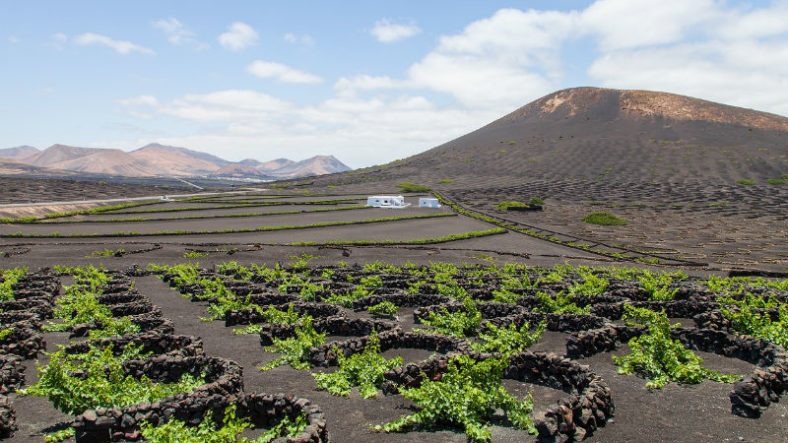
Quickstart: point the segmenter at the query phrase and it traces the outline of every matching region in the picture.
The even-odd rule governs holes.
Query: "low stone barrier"
[[[598,428],[605,425],[608,419],[613,416],[615,409],[610,389],[606,381],[596,374],[587,366],[554,354],[538,353],[525,351],[510,356],[504,378],[547,386],[567,392],[569,396],[559,401],[534,417],[535,423],[540,438],[554,438],[560,433],[574,440],[580,440],[590,435]],[[434,380],[447,371],[451,356],[440,356],[415,364],[409,364],[384,373],[383,393],[388,395],[398,393],[398,387],[418,387],[425,378]],[[480,360],[492,357],[488,354],[469,354],[473,359]]]
[[[168,355],[161,355],[142,360],[130,360],[123,363],[123,367],[126,373],[138,379],[144,375],[156,382],[170,383],[178,381],[184,374],[188,373],[197,377],[204,376],[207,383],[190,392],[177,394],[152,403],[146,402],[126,407],[100,408],[86,411],[75,419],[73,426],[76,432],[76,441],[81,442],[103,442],[127,438],[139,438],[138,428],[141,421],[147,421],[157,425],[172,418],[184,419],[193,424],[195,420],[201,420],[202,414],[194,417],[194,411],[203,411],[220,404],[228,398],[242,392],[243,388],[242,368],[234,362],[225,359],[201,355],[188,357]]]
[[[467,341],[457,338],[431,334],[404,332],[400,327],[392,330],[379,333],[378,337],[380,341],[380,351],[384,352],[391,349],[405,348],[422,349],[443,353],[456,352],[469,352]],[[314,366],[333,366],[338,364],[338,353],[342,353],[346,357],[363,352],[370,342],[370,337],[366,336],[333,343],[327,343],[311,349],[308,358],[309,362]]]
[[[398,326],[396,323],[382,320],[358,319],[351,319],[341,316],[331,316],[329,317],[313,319],[313,326],[316,331],[322,333],[326,333],[330,335],[359,336],[368,335],[374,330],[380,332],[393,329]],[[274,338],[284,339],[295,336],[295,328],[300,325],[277,324],[264,324],[260,333],[261,346],[267,346],[272,344]]]
[[[292,303],[294,312],[300,315],[309,315],[316,318],[335,316],[342,313],[343,309],[337,306],[325,303],[297,302]],[[225,312],[225,326],[244,325],[262,323],[266,323],[265,317],[256,310],[249,308],[244,309],[234,310]],[[277,309],[285,311],[289,309],[289,305],[276,305]]]

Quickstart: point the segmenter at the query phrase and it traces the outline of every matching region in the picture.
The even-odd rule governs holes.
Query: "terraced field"
[[[351,192],[262,191],[91,208],[39,217],[4,219],[0,226],[0,320],[7,335],[0,335],[0,432],[12,441],[41,441],[47,436],[79,441],[186,439],[190,429],[202,435],[287,436],[293,441],[546,441],[783,441],[788,432],[785,406],[778,401],[788,385],[788,364],[785,359],[788,283],[785,279],[727,276],[705,258],[610,243],[593,233],[567,229],[547,200],[543,212],[496,211],[499,195],[456,189],[440,191],[443,208],[390,210],[363,207],[363,195]],[[513,187],[505,191],[520,201],[534,196],[529,191]],[[113,378],[94,376],[99,366],[113,372]],[[647,357],[657,362],[657,370],[644,370]],[[415,204],[420,194],[408,194],[407,201]],[[655,349],[670,349],[670,353],[648,354]]]
[[[216,434],[241,432],[248,437],[287,435],[294,441],[537,441],[587,438],[591,441],[781,441],[786,434],[785,407],[779,403],[788,373],[784,346],[786,325],[782,317],[788,295],[788,281],[758,278],[692,277],[682,272],[648,271],[634,268],[536,267],[510,263],[499,266],[486,257],[478,265],[437,262],[396,266],[377,261],[355,266],[303,253],[282,264],[223,262],[208,267],[193,260],[172,265],[151,264],[107,270],[90,266],[37,270],[10,268],[3,272],[3,330],[0,381],[0,430],[14,441],[40,441],[50,433],[67,440],[92,441],[186,438],[187,432],[176,421]],[[702,357],[702,363],[684,360],[677,372],[664,354],[651,354],[658,367],[638,366],[651,341],[671,343],[672,351]],[[755,316],[770,326],[748,330],[742,316]],[[235,413],[235,419],[210,426],[213,418]],[[110,368],[115,378],[94,374],[97,367]],[[632,374],[625,371],[622,356],[629,356]]]

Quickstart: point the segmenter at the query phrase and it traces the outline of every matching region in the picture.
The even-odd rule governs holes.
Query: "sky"
[[[298,160],[330,153],[353,168],[385,163],[427,150],[480,127],[540,97],[560,89],[583,86],[666,91],[788,116],[788,1],[680,0],[514,1],[480,0],[380,1],[353,0],[165,1],[73,1],[0,0],[0,148],[30,144],[42,149],[56,143],[130,150],[155,142],[208,152],[230,160],[287,158]]]

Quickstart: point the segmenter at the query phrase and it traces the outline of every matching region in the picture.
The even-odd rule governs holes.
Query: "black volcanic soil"
[[[305,397],[320,405],[326,416],[333,442],[408,442],[417,441],[466,442],[464,435],[449,430],[400,434],[374,434],[369,431],[367,425],[389,421],[407,413],[411,403],[400,396],[384,396],[371,400],[362,400],[355,391],[349,398],[333,397],[317,389],[309,373],[285,366],[263,373],[255,368],[273,359],[276,355],[262,350],[257,335],[237,336],[221,322],[202,322],[198,319],[205,314],[206,303],[188,301],[155,276],[134,278],[135,288],[162,309],[164,315],[175,323],[175,333],[202,337],[206,354],[232,359],[244,367],[245,392],[286,392]],[[786,404],[772,404],[758,420],[741,418],[730,414],[728,396],[730,385],[707,382],[692,386],[672,384],[657,392],[650,392],[644,388],[644,380],[638,377],[618,375],[610,357],[627,353],[626,346],[614,352],[601,354],[579,361],[589,365],[610,384],[616,407],[615,418],[586,441],[592,442],[668,442],[681,441],[704,442],[740,441],[751,442],[783,442],[788,430]],[[41,431],[51,429],[69,418],[53,410],[46,400],[35,398],[19,398],[13,397],[19,410],[20,431],[9,441],[30,442],[41,441]],[[532,390],[537,411],[565,396],[562,391],[507,380],[503,385],[514,395],[523,395]],[[707,367],[731,373],[749,373],[754,367],[746,362],[701,352]],[[564,353],[567,334],[547,331],[541,341],[533,347],[533,351]],[[493,442],[535,442],[534,437],[512,428],[492,426]],[[257,251],[256,262],[285,261],[288,249]],[[398,354],[409,360],[417,360],[429,356],[427,351],[401,349],[386,352],[388,358]],[[411,251],[388,250],[384,259],[395,263],[414,259]],[[413,328],[412,309],[403,309],[398,319],[406,330]],[[48,349],[54,349],[54,344],[65,342],[64,333],[47,333]],[[121,268],[129,265],[133,260],[127,257],[114,260],[111,266]],[[70,264],[85,263],[84,259],[75,260],[53,259],[52,263]],[[26,372],[30,381],[34,380],[33,362],[28,362]],[[324,257],[313,264],[334,263],[336,258]],[[413,261],[427,263],[432,257],[422,254]],[[20,264],[18,259],[3,262],[3,266]],[[355,317],[367,317],[367,313],[349,313]]]
[[[109,199],[147,196],[178,192],[183,192],[188,187],[158,186],[143,186],[105,182],[89,181],[23,178],[22,177],[0,177],[0,204],[59,201],[66,201],[96,199]]]

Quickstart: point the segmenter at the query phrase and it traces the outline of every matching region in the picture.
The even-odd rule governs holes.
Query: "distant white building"
[[[383,208],[392,208],[399,209],[404,208],[410,206],[410,204],[406,204],[403,196],[369,196],[367,200],[367,206]]]
[[[436,198],[419,198],[419,207],[426,208],[440,208],[441,206],[438,199]]]

